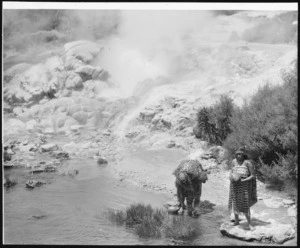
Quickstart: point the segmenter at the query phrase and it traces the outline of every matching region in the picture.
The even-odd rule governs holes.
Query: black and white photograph
[[[122,2],[16,2],[2,1],[2,245],[93,245],[132,246],[297,246],[298,194],[298,2],[280,3]]]

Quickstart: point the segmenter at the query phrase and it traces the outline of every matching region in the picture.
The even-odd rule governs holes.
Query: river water
[[[4,197],[4,244],[57,244],[112,245],[169,245],[173,244],[169,238],[151,239],[143,239],[138,237],[133,230],[126,227],[113,224],[106,217],[105,211],[109,208],[122,210],[134,203],[142,203],[161,208],[169,199],[167,195],[145,191],[132,185],[121,182],[111,175],[110,170],[106,167],[98,167],[94,160],[81,160],[77,159],[68,161],[62,168],[66,171],[71,168],[79,170],[79,174],[74,177],[60,175],[52,173],[31,174],[23,169],[14,169],[6,170],[4,174],[10,174],[18,178],[18,183],[15,187],[3,191]],[[252,245],[249,243],[232,239],[222,236],[219,230],[222,219],[214,211],[201,215],[198,219],[200,232],[197,238],[186,243],[188,245]],[[39,179],[46,180],[47,184],[32,190],[25,187],[25,182],[29,179]]]

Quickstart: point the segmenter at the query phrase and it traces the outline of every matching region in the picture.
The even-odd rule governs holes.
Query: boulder
[[[52,152],[51,153],[52,157],[53,156],[57,159],[61,160],[65,160],[69,159],[69,154],[67,152],[63,151],[54,151]]]
[[[172,123],[170,119],[163,117],[161,114],[156,116],[152,119],[151,123],[153,124],[153,129],[160,130],[170,129],[172,127]]]
[[[82,124],[86,124],[88,119],[88,114],[82,111],[79,111],[75,113],[71,116],[79,123]]]
[[[108,73],[99,66],[83,65],[76,68],[75,73],[77,73],[81,75],[84,81],[92,79],[106,80],[108,77]]]
[[[140,112],[140,116],[139,114],[141,120],[147,122],[151,122],[154,117],[156,113],[154,111],[146,110],[142,112]]]
[[[237,226],[233,226],[228,222],[222,223],[220,228],[220,232],[224,235],[229,237],[238,239],[246,241],[255,241],[265,243],[269,243],[282,244],[286,241],[295,238],[295,230],[291,224],[281,224],[276,221],[272,219],[268,219],[267,221],[262,221],[252,218],[252,224],[255,230],[251,231],[246,227],[248,226],[247,221],[243,221]]]
[[[38,148],[36,144],[32,143],[31,143],[24,145],[20,145],[19,147],[19,151],[22,152],[26,153],[33,152],[37,151]]]
[[[73,177],[79,174],[79,170],[75,169],[73,170],[68,171],[68,175],[72,177]]]
[[[58,150],[58,146],[56,144],[52,143],[47,143],[49,144],[45,144],[40,147],[40,148],[42,152],[46,152]]]
[[[103,165],[108,163],[109,162],[105,159],[100,157],[100,158],[97,159],[97,164],[99,165]]]
[[[71,72],[68,76],[65,82],[65,87],[68,89],[78,89],[82,87],[83,86],[82,81],[82,79],[77,73]]]
[[[41,185],[46,184],[46,182],[37,180],[28,180],[26,183],[26,187],[29,188],[33,189],[33,188],[41,186]]]
[[[57,171],[57,167],[52,163],[49,163],[45,165],[44,168],[44,172],[53,172]]]

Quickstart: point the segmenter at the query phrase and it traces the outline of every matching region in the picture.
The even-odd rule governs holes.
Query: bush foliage
[[[232,155],[238,147],[246,146],[249,157],[257,164],[258,174],[267,182],[280,185],[287,181],[297,182],[298,144],[298,129],[297,125],[298,111],[298,81],[297,60],[292,70],[282,72],[283,84],[274,86],[267,84],[259,88],[257,92],[241,107],[234,106],[229,97],[222,96],[219,103],[209,108],[203,108],[198,111],[197,130],[198,130],[197,137],[205,140],[213,144],[221,143],[229,152]],[[215,129],[207,128],[211,123],[214,123]]]
[[[221,95],[219,102],[212,107],[202,107],[197,113],[197,124],[194,132],[197,138],[200,138],[214,144],[222,144],[222,143],[230,132],[231,132],[230,127],[230,118],[233,112],[234,108],[233,100],[229,96],[225,95]]]

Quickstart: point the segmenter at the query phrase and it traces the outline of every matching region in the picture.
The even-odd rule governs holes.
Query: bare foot
[[[231,226],[235,226],[239,225],[239,222],[233,222],[235,223],[231,223],[230,222]]]
[[[250,225],[244,228],[247,230],[248,230],[252,231],[256,229],[252,226]]]

